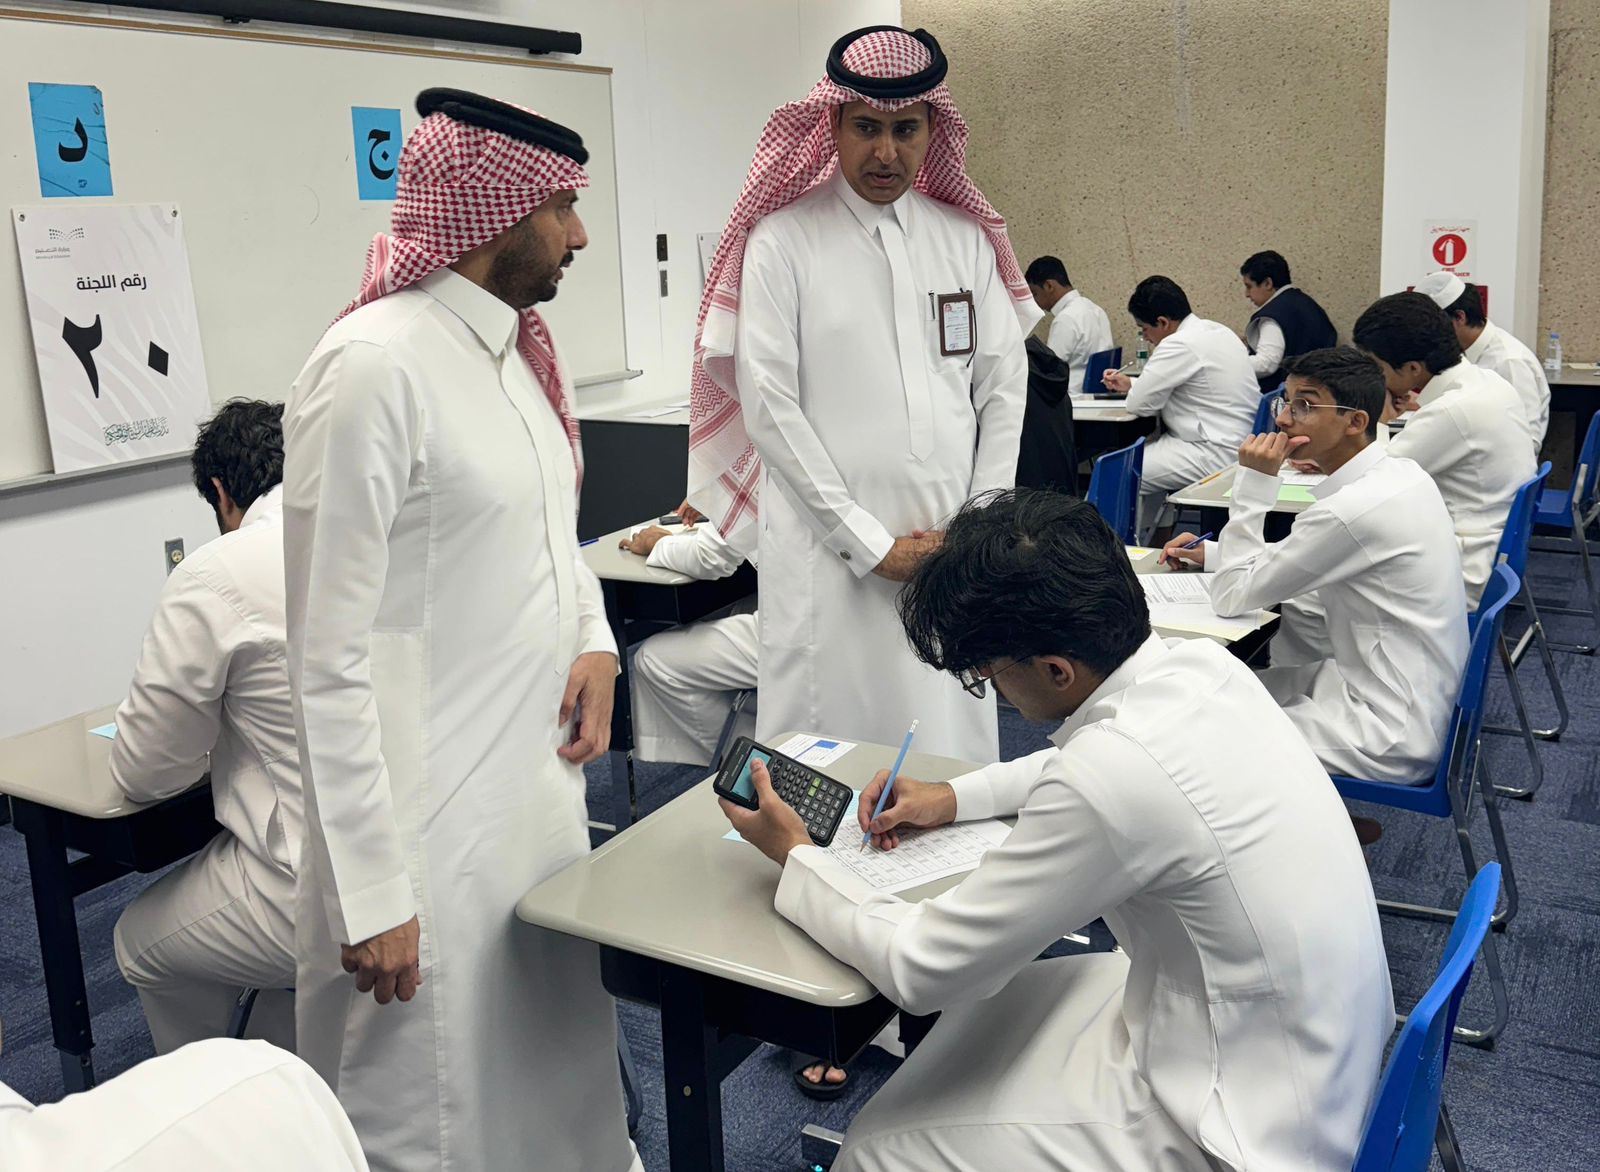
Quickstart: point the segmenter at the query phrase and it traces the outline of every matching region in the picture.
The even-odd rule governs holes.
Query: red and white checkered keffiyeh
[[[887,112],[926,100],[935,111],[930,149],[913,185],[916,190],[968,213],[978,221],[993,246],[999,274],[1010,292],[1026,329],[1031,329],[1038,315],[1001,218],[964,171],[968,128],[943,82],[920,96],[886,101],[867,98],[824,77],[803,100],[779,107],[763,130],[745,183],[719,241],[701,302],[691,381],[691,414],[688,497],[728,535],[752,521],[757,513],[761,464],[743,423],[732,362],[744,252],[749,232],[758,221],[831,178],[838,166],[833,116],[837,107],[859,99]],[[871,31],[851,43],[841,56],[846,69],[860,77],[905,78],[931,66],[930,50],[904,31]]]
[[[449,265],[519,222],[557,192],[588,187],[589,179],[581,164],[555,151],[434,112],[424,119],[407,139],[398,165],[397,199],[392,212],[392,234],[377,234],[369,248],[361,290],[339,318],[370,302],[404,288]],[[518,347],[564,426],[581,483],[583,468],[578,423],[562,381],[552,336],[541,315],[531,307],[520,312]]]

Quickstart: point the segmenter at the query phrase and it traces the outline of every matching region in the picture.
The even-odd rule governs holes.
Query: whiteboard
[[[589,150],[592,187],[581,194],[579,209],[591,242],[562,280],[559,297],[543,309],[575,380],[626,369],[609,70],[536,62],[520,56],[395,44],[351,36],[289,35],[117,20],[74,23],[37,14],[0,11],[0,201],[8,208],[69,201],[41,199],[29,109],[29,81],[95,85],[103,92],[115,195],[85,202],[176,202],[184,217],[208,382],[214,402],[240,396],[281,400],[322,332],[358,289],[368,242],[389,225],[390,202],[358,200],[352,106],[399,108],[406,133],[416,125],[415,95],[433,85],[473,90],[529,107],[580,132]],[[14,235],[7,224],[0,256],[0,354],[6,357],[0,392],[0,482],[50,471],[49,450]]]

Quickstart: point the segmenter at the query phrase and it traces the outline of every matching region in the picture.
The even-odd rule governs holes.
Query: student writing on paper
[[[1515,493],[1535,472],[1535,463],[1528,443],[1507,443],[1508,427],[1516,429],[1523,410],[1516,392],[1500,375],[1466,361],[1449,318],[1431,299],[1417,292],[1385,296],[1364,311],[1353,327],[1353,343],[1379,361],[1395,410],[1408,413],[1405,429],[1388,444],[1389,455],[1413,460],[1434,478],[1452,518],[1462,562],[1468,606],[1474,610],[1487,580]]]
[[[1063,261],[1053,256],[1040,256],[1028,265],[1025,276],[1031,294],[1038,307],[1050,316],[1047,347],[1070,368],[1069,394],[1078,395],[1101,388],[1084,388],[1083,381],[1089,356],[1113,348],[1112,332],[1106,312],[1074,287]]]
[[[197,1039],[223,1035],[243,987],[264,989],[252,1019],[253,1031],[288,1049],[295,1045],[292,998],[281,991],[295,986],[295,880],[303,828],[301,780],[285,653],[285,605],[282,530],[282,404],[233,400],[202,426],[191,460],[196,487],[215,511],[222,536],[193,551],[168,576],[143,644],[128,697],[118,709],[110,757],[111,776],[131,799],[148,802],[177,795],[210,769],[213,806],[222,830],[210,843],[137,896],[116,923],[115,950],[122,976],[137,989],[157,1053],[164,1054]]]
[[[1159,415],[1162,434],[1146,446],[1139,511],[1141,533],[1155,524],[1168,494],[1229,466],[1239,443],[1249,434],[1258,402],[1257,382],[1245,346],[1231,329],[1193,314],[1185,291],[1169,278],[1155,275],[1140,282],[1127,305],[1141,336],[1153,347],[1148,364],[1136,378],[1108,370],[1103,379],[1106,389],[1126,395],[1126,410],[1138,415]]]
[[[1330,772],[1387,782],[1425,783],[1437,765],[1468,650],[1465,595],[1452,522],[1435,483],[1418,465],[1373,442],[1386,395],[1382,373],[1371,359],[1349,347],[1314,351],[1292,361],[1277,417],[1278,433],[1253,437],[1241,446],[1228,523],[1215,541],[1185,550],[1189,534],[1174,538],[1164,558],[1209,569],[1212,606],[1226,616],[1284,603],[1312,603],[1329,653],[1298,655],[1308,641],[1285,632],[1293,649],[1274,646],[1271,666],[1259,676]],[[1329,476],[1311,490],[1317,502],[1300,514],[1285,539],[1268,544],[1262,527],[1278,496],[1280,469],[1289,453],[1314,460]],[[1290,606],[1284,620],[1291,629],[1297,618]]]
[[[1215,1172],[1216,1168],[1349,1172],[1394,1019],[1390,983],[1375,901],[1355,836],[1329,830],[1345,815],[1326,773],[1282,710],[1245,665],[1210,640],[1165,642],[1151,634],[1145,601],[1122,546],[1091,505],[1054,494],[1013,492],[968,505],[949,525],[943,547],[920,567],[899,604],[916,652],[976,693],[997,687],[1028,718],[1059,723],[1052,748],[935,785],[900,777],[892,803],[872,825],[878,849],[892,849],[897,828],[1017,813],[1016,827],[957,888],[916,904],[878,892],[831,861],[765,782],[758,811],[724,807],[739,833],[783,867],[775,907],[907,1011],[943,1014],[927,1038],[853,1122],[834,1168],[840,1172],[973,1169],[1043,1172],[1067,1168]],[[1103,916],[1125,951],[1036,962],[1049,943]],[[862,793],[864,822],[883,779]]]
[[[657,633],[644,640],[635,650],[630,678],[636,756],[643,760],[709,765],[738,693],[756,688],[759,645],[759,618],[753,595],[706,619]],[[684,501],[677,514],[693,526],[677,534],[653,525],[629,537],[622,546],[654,567],[676,571],[701,581],[727,578],[747,559],[754,561],[756,552],[731,543]],[[747,527],[740,538],[743,542],[754,536]]]

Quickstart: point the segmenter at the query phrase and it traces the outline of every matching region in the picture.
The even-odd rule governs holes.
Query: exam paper
[[[1293,485],[1295,486],[1312,487],[1319,484],[1326,479],[1326,474],[1319,472],[1302,472],[1289,469],[1280,470],[1280,480],[1282,485],[1287,486]]]
[[[869,846],[863,851],[857,821],[847,816],[827,849],[831,858],[878,890],[894,894],[934,880],[975,870],[987,850],[1003,842],[1012,828],[996,819],[957,823],[930,829],[901,830],[898,845],[894,850],[882,850]]]
[[[1159,605],[1172,604],[1199,605],[1210,611],[1210,580],[1206,575],[1192,572],[1173,572],[1165,574],[1154,574],[1140,575],[1138,579],[1152,608]]]
[[[822,769],[836,761],[856,747],[857,743],[805,734],[796,734],[787,741],[772,747],[779,753],[818,769]]]

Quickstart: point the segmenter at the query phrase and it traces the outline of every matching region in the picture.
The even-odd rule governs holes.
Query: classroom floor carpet
[[[1469,1169],[1509,1172],[1588,1172],[1600,1165],[1600,729],[1600,661],[1559,652],[1556,663],[1572,712],[1571,728],[1559,743],[1541,745],[1546,771],[1545,787],[1532,802],[1504,802],[1505,820],[1521,886],[1522,911],[1500,942],[1512,998],[1511,1024],[1493,1052],[1454,1048],[1445,1090]],[[791,1088],[789,1053],[764,1046],[725,1081],[723,1099],[728,1172],[800,1169],[799,1128],[810,1121],[842,1131],[861,1104],[891,1075],[898,1061],[870,1048],[852,1067],[852,1091],[832,1104],[812,1103]],[[61,1097],[59,1067],[50,1036],[22,839],[0,829],[0,1016],[6,1024],[0,1079],[34,1102]],[[96,1071],[106,1079],[151,1055],[151,1046],[135,994],[118,976],[110,942],[116,916],[149,879],[129,876],[79,900],[79,918],[96,1042]],[[1378,895],[1415,901],[1455,901],[1463,888],[1454,838],[1443,821],[1372,808],[1386,835],[1368,854]],[[648,1171],[663,1172],[668,1166],[658,1019],[652,1011],[623,1004],[620,1014],[643,1082],[644,1116],[636,1139]],[[1384,927],[1398,1005],[1408,1005],[1433,977],[1444,928],[1385,916]],[[652,811],[699,780],[702,770],[644,764],[638,770],[641,806]],[[1531,576],[1539,599],[1561,600],[1574,590],[1575,558],[1536,553]],[[1008,759],[1045,746],[1045,730],[1002,708],[1001,745]],[[1528,770],[1519,741],[1490,736],[1486,751],[1496,779],[1516,783]],[[1541,667],[1534,657],[1521,669],[1536,718],[1554,710]],[[1468,994],[1463,1020],[1484,1017],[1488,997],[1480,976]],[[1586,639],[1584,620],[1556,617],[1548,623],[1557,638]],[[1491,719],[1508,719],[1505,684],[1497,679],[1491,690]],[[603,769],[591,769],[591,794],[599,810],[608,783]],[[1479,818],[1474,833],[1487,855],[1487,832]]]

